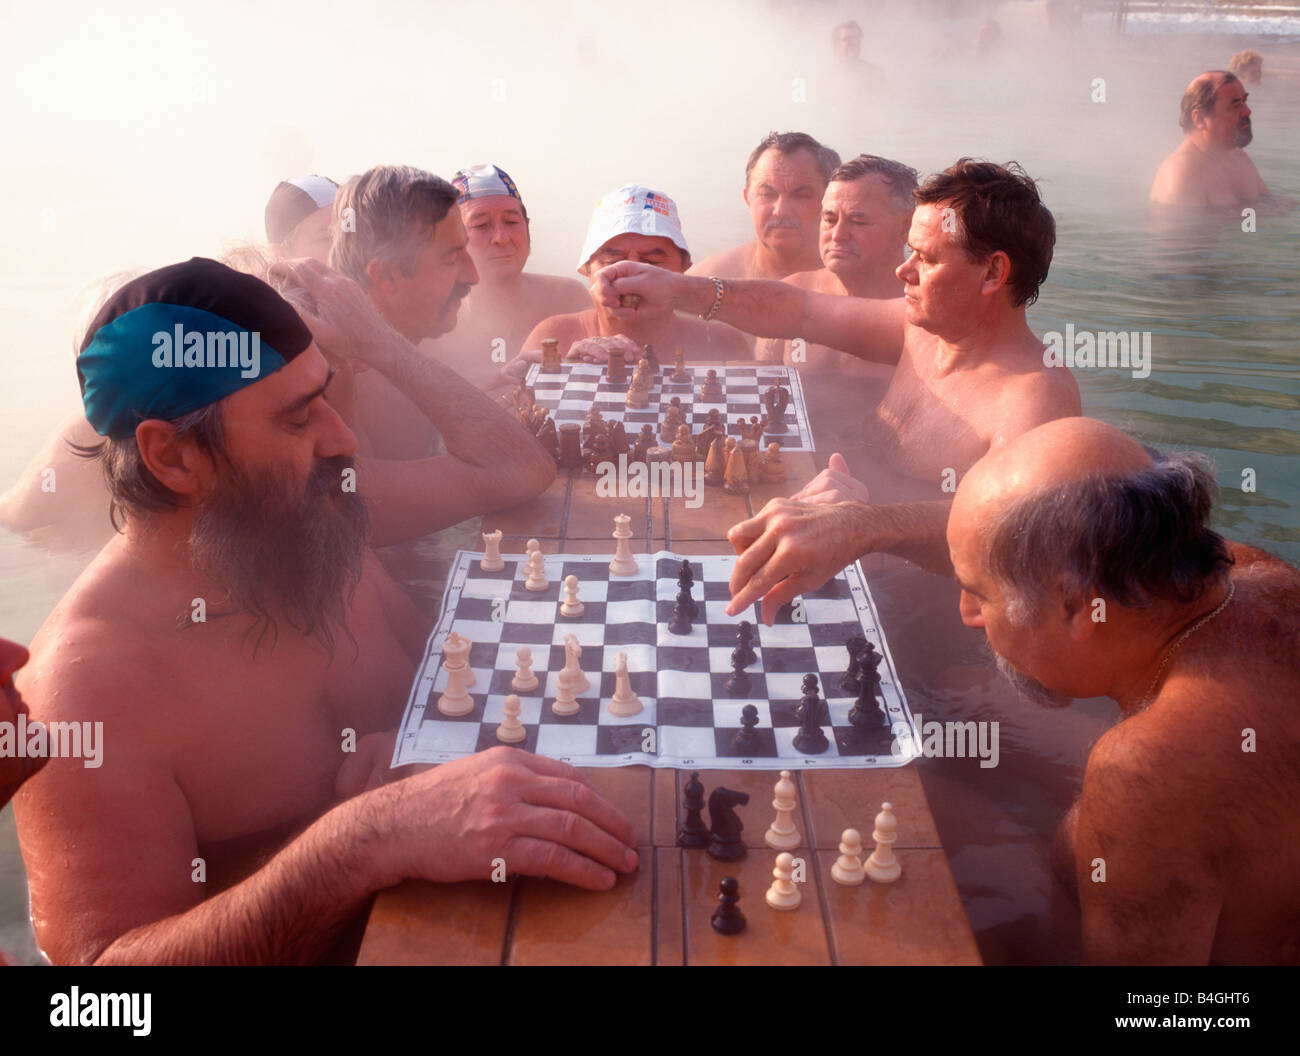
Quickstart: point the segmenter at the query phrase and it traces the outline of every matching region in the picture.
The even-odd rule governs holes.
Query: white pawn
[[[625,717],[637,714],[643,709],[643,704],[639,697],[632,691],[626,653],[621,652],[616,655],[616,687],[609,706],[610,715]]]
[[[784,910],[793,910],[800,904],[802,896],[792,879],[793,871],[793,857],[787,852],[783,852],[777,856],[773,873],[774,881],[766,893],[766,902],[772,908]]]
[[[881,812],[875,817],[875,829],[872,836],[877,843],[872,854],[865,864],[865,873],[875,881],[883,883],[892,882],[898,878],[901,872],[901,868],[892,851],[892,846],[896,840],[897,821],[893,813],[891,803],[882,803]]]
[[[566,664],[564,668],[557,677],[557,685],[567,686],[573,694],[582,693],[590,690],[590,682],[580,668],[580,660],[582,649],[575,636],[571,633],[565,635]]]
[[[527,590],[536,592],[547,590],[549,583],[545,575],[544,556],[539,548],[531,552],[526,565],[527,575],[524,586]]]
[[[832,877],[835,882],[847,886],[854,886],[862,884],[867,876],[861,861],[862,846],[859,832],[854,829],[846,829],[842,834],[839,849],[841,853],[831,870]]]
[[[521,709],[520,701],[517,695],[511,694],[505,697],[504,706],[505,720],[497,727],[496,734],[498,740],[507,743],[517,743],[524,740],[527,734],[526,729],[519,720]]]
[[[527,556],[531,556],[536,551],[540,550],[540,543],[538,539],[534,538],[530,538],[525,545],[525,552]]]
[[[558,689],[556,698],[552,705],[552,710],[555,715],[562,716],[570,716],[576,714],[580,711],[580,706],[577,700],[572,687],[565,682],[557,680]]]
[[[560,609],[561,616],[570,617],[578,617],[582,615],[585,609],[584,605],[578,598],[578,580],[576,575],[570,574],[564,578],[565,597]]]
[[[774,820],[764,836],[764,841],[769,847],[779,850],[790,850],[800,846],[801,839],[793,822],[793,812],[796,806],[796,790],[790,770],[783,770],[775,786],[773,805],[777,812]]]
[[[482,533],[485,550],[484,555],[480,562],[480,568],[484,571],[498,571],[503,569],[505,564],[500,552],[500,546],[503,534],[499,529],[494,531]]]
[[[524,646],[517,649],[517,671],[511,682],[512,688],[518,692],[527,692],[537,688],[539,684],[539,680],[532,670],[533,659],[530,648]]]

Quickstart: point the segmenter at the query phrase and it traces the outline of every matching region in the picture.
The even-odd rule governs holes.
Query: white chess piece
[[[517,671],[511,682],[512,689],[518,692],[528,692],[538,687],[540,681],[532,670],[533,660],[531,650],[526,645],[517,649]]]
[[[447,684],[437,703],[437,708],[442,714],[454,717],[467,714],[473,710],[473,701],[467,691],[469,686],[473,684],[474,677],[466,659],[472,642],[453,631],[449,633],[443,644],[444,669],[447,673]]]
[[[527,556],[531,556],[533,552],[540,550],[540,542],[535,538],[530,538],[525,545],[525,552]]]
[[[765,898],[770,907],[783,910],[794,910],[801,902],[801,894],[792,879],[793,871],[793,857],[787,852],[782,852],[777,857],[773,873],[774,881],[767,891]]]
[[[774,789],[773,806],[776,810],[776,816],[764,836],[765,843],[770,847],[777,850],[792,850],[800,845],[801,839],[793,821],[793,814],[797,804],[796,797],[796,788],[790,771],[782,770]]]
[[[833,880],[841,885],[854,886],[862,884],[865,880],[866,874],[861,861],[862,846],[859,832],[854,829],[847,829],[843,831],[839,848],[841,853],[831,870]]]
[[[527,575],[524,586],[527,590],[536,592],[545,590],[549,587],[549,583],[545,575],[544,556],[539,548],[531,552],[526,565]]]
[[[622,717],[632,716],[643,710],[643,704],[639,697],[632,691],[626,653],[621,652],[616,655],[615,662],[616,688],[610,701],[609,710],[611,715]]]
[[[564,668],[557,677],[557,685],[566,685],[574,694],[586,692],[590,689],[590,681],[581,670],[580,663],[582,648],[574,635],[570,633],[565,635],[566,664]]]
[[[505,720],[497,727],[496,735],[499,740],[505,743],[517,743],[523,741],[527,735],[527,731],[520,721],[519,716],[521,709],[520,701],[517,695],[511,694],[506,696],[504,703]]]
[[[570,574],[564,578],[565,598],[560,607],[561,615],[567,617],[580,617],[585,610],[585,605],[578,599],[578,580],[576,575]]]
[[[581,710],[573,689],[568,683],[557,680],[558,689],[556,698],[552,705],[552,710],[555,715],[567,716],[576,714]]]
[[[637,574],[638,568],[630,543],[633,534],[630,527],[631,517],[625,514],[620,514],[614,517],[615,527],[613,538],[617,541],[615,553],[609,567],[611,574],[618,576],[628,576]]]
[[[480,562],[481,570],[490,572],[503,570],[505,563],[500,552],[500,546],[503,535],[502,531],[496,529],[495,531],[482,533],[485,550],[484,555]]]
[[[892,846],[897,838],[897,822],[892,810],[891,804],[886,802],[876,817],[873,835],[876,845],[874,850],[864,867],[866,873],[872,880],[883,883],[893,882],[901,875],[901,867],[893,853]]]

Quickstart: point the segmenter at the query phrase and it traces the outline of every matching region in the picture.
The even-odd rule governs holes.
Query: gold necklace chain
[[[1152,680],[1144,697],[1138,706],[1139,710],[1146,707],[1151,701],[1158,683],[1174,653],[1189,636],[1219,615],[1233,598],[1235,591],[1235,583],[1230,581],[1228,592],[1219,605],[1213,610],[1199,619],[1191,626],[1184,631],[1165,654]]]

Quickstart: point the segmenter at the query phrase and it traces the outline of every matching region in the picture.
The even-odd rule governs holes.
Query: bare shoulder
[[[579,312],[587,308],[592,301],[588,287],[578,280],[557,275],[524,273],[523,279],[531,296],[544,296],[549,300],[553,299],[554,307],[572,312]]]
[[[800,272],[789,275],[779,280],[802,289],[823,293],[836,293],[840,292],[835,288],[833,276],[827,269],[822,268],[811,271]]]
[[[583,311],[553,315],[541,320],[525,340],[522,351],[529,351],[540,348],[540,341],[547,339],[556,338],[560,355],[564,355],[571,344],[598,331],[595,309],[587,309]]]
[[[1035,360],[1028,358],[1021,364],[1008,367],[997,382],[995,404],[998,411],[993,419],[995,431],[989,439],[991,444],[1006,442],[1039,425],[1061,418],[1080,416],[1081,400],[1078,385],[1071,370],[1061,367],[1047,367],[1039,357]]]
[[[716,276],[722,278],[744,279],[750,277],[750,260],[752,259],[754,243],[748,243],[714,254],[695,264],[686,272],[690,276]]]
[[[1199,160],[1188,147],[1186,141],[1163,161],[1158,169],[1151,189],[1150,198],[1153,202],[1176,205],[1205,205]]]

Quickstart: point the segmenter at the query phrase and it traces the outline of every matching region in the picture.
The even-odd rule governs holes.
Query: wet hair
[[[1185,92],[1180,104],[1179,125],[1184,132],[1191,131],[1194,126],[1192,116],[1195,111],[1214,107],[1219,90],[1230,83],[1240,81],[1235,73],[1222,70],[1212,70],[1198,77]]]
[[[340,190],[335,200],[334,237],[329,260],[330,266],[365,286],[370,284],[365,268],[373,260],[391,262],[403,276],[413,273],[415,258],[428,232],[446,217],[460,197],[456,188],[436,175],[408,166],[378,166],[348,181]]]
[[[828,182],[850,182],[872,174],[878,174],[886,181],[893,199],[900,210],[910,212],[915,206],[913,194],[918,185],[918,174],[916,170],[899,162],[872,155],[862,154],[842,164],[832,173]]]
[[[773,149],[782,154],[790,154],[801,150],[809,152],[813,156],[823,180],[829,182],[831,175],[842,162],[837,152],[821,144],[808,134],[797,132],[778,133],[773,131],[766,136],[751,153],[745,166],[746,187],[748,187],[753,169],[763,154],[769,149]]]
[[[1208,460],[1196,453],[1156,455],[1153,466],[1125,476],[1094,475],[1042,488],[1021,497],[999,512],[985,534],[985,563],[990,574],[1008,589],[1012,602],[1007,611],[1010,621],[1023,627],[1035,620],[1063,586],[1067,603],[1076,611],[1097,596],[1130,608],[1142,608],[1157,602],[1192,603],[1202,596],[1233,562],[1223,538],[1208,527],[1216,488]]]
[[[1262,68],[1263,58],[1259,52],[1247,49],[1236,53],[1230,61],[1229,68],[1232,74],[1239,76],[1246,70],[1257,67]]]
[[[169,512],[180,507],[178,496],[155,477],[142,459],[135,437],[121,439],[106,438],[98,443],[85,446],[68,443],[77,456],[100,461],[110,498],[109,513],[111,523],[117,532],[123,531],[127,518],[140,518],[149,513]],[[229,465],[226,440],[221,414],[221,401],[217,401],[170,421],[178,443],[192,439],[200,449],[216,461]]]
[[[964,157],[948,168],[931,176],[912,194],[917,204],[942,204],[954,208],[959,224],[953,237],[974,263],[985,259],[995,252],[1005,252],[1010,261],[1011,272],[1008,284],[1016,307],[1033,304],[1050,267],[1056,236],[1054,217],[1043,202],[1034,182],[1015,161],[1004,166]]]

